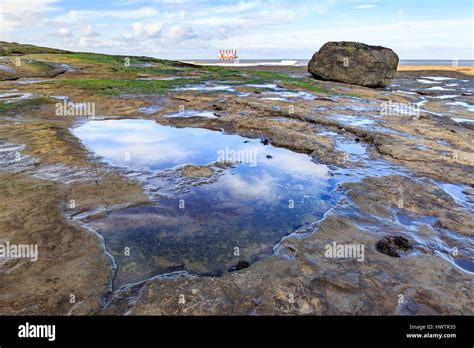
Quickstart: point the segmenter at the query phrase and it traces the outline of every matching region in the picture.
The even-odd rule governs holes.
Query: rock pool
[[[92,152],[114,166],[135,171],[157,172],[175,170],[186,165],[207,166],[227,160],[234,163],[213,180],[206,183],[193,185],[184,193],[175,192],[170,195],[155,197],[150,205],[143,205],[110,213],[106,218],[93,221],[91,225],[104,237],[107,247],[117,262],[118,267],[114,285],[118,286],[142,280],[160,274],[183,270],[199,275],[222,275],[242,260],[252,262],[271,254],[273,246],[289,233],[309,225],[319,218],[335,204],[337,195],[333,192],[336,184],[325,165],[314,163],[308,155],[296,153],[286,149],[274,147],[264,140],[247,138],[237,135],[197,128],[177,128],[160,125],[150,120],[101,120],[89,121],[72,130]],[[173,177],[172,184],[179,183],[180,177]]]

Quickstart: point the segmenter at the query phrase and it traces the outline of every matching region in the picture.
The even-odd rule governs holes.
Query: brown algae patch
[[[206,166],[197,166],[185,165],[183,169],[183,173],[185,176],[192,177],[210,177],[214,174],[213,173],[212,169]]]

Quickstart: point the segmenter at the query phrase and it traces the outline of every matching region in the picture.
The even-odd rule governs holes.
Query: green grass
[[[234,85],[276,83],[288,89],[305,90],[311,92],[324,94],[331,93],[316,81],[309,78],[294,78],[282,73],[263,72],[259,71],[245,72],[247,76],[243,76],[243,71],[224,69],[217,69],[195,69],[195,72],[201,72],[200,78],[182,78],[174,80],[147,80],[125,79],[89,79],[59,80],[55,82],[61,84],[69,86],[76,86],[94,94],[116,96],[122,94],[149,94],[162,93],[181,86],[200,84],[209,81]],[[130,73],[136,74],[140,72],[152,75],[177,75],[180,70],[172,69],[165,69],[149,67],[142,68],[124,67],[113,67],[111,71]]]
[[[66,57],[80,60],[86,62],[94,63],[99,64],[120,65],[124,66],[126,60],[124,59],[129,58],[130,60],[130,64],[140,64],[145,62],[141,60],[133,57],[119,56],[102,54],[90,53],[72,53],[67,55]]]
[[[148,94],[161,93],[185,85],[195,85],[210,81],[234,85],[253,84],[263,84],[276,83],[287,89],[305,90],[311,92],[325,94],[330,93],[316,81],[310,78],[296,78],[284,73],[253,70],[240,70],[232,68],[212,66],[194,66],[183,63],[143,57],[130,57],[130,64],[142,64],[146,62],[153,62],[154,66],[148,67],[124,66],[124,56],[116,56],[88,53],[73,53],[66,56],[94,63],[108,65],[106,69],[110,73],[124,74],[131,76],[124,79],[107,77],[103,79],[87,79],[61,80],[54,82],[69,86],[76,86],[94,94],[115,96],[122,94]],[[145,74],[153,76],[182,76],[187,73],[192,73],[199,76],[198,78],[182,78],[174,80],[136,80],[135,76],[139,74]]]
[[[356,48],[352,46],[347,46],[349,47],[345,47],[345,49],[348,53],[353,54],[354,54],[354,53],[356,50]]]
[[[199,70],[206,72],[217,73],[221,75],[238,75],[243,73],[243,71],[238,70],[225,67],[213,66],[198,66]]]
[[[308,77],[302,78],[295,78],[283,73],[267,71],[251,70],[214,66],[197,66],[176,61],[165,60],[148,57],[99,54],[95,53],[71,52],[13,43],[0,42],[0,50],[7,50],[9,54],[44,53],[56,53],[58,58],[73,59],[88,63],[94,64],[104,72],[130,75],[125,79],[115,79],[108,76],[103,79],[88,79],[60,80],[52,82],[68,86],[76,86],[94,94],[105,95],[119,95],[124,93],[135,94],[149,94],[165,92],[180,86],[198,84],[209,81],[234,85],[251,84],[264,84],[275,83],[290,90],[303,90],[316,93],[326,94],[331,92],[320,85],[318,81]],[[42,103],[37,98],[13,103],[5,103],[0,105],[0,112],[5,113],[23,107],[35,107]],[[154,76],[176,76],[192,73],[197,74],[200,78],[182,78],[168,81],[156,80],[135,80],[134,77],[139,74],[146,74]],[[31,64],[42,70],[51,70],[52,66],[46,62],[36,61]],[[132,66],[151,62],[154,66],[147,67]],[[130,66],[125,66],[126,58],[129,58]]]
[[[128,57],[130,65],[139,64],[150,63],[157,64],[165,68],[173,67],[183,69],[188,68],[192,68],[195,66],[181,62],[159,59],[150,57],[140,56],[109,55],[105,54],[89,53],[70,53],[63,56],[79,60],[80,60],[85,62],[110,65],[118,67],[130,68],[134,68],[133,66],[127,67],[125,65],[126,60]],[[142,69],[147,67],[135,67],[138,69]]]
[[[125,66],[114,67],[116,66],[107,68],[112,72],[116,72],[128,74],[135,74],[142,73],[140,74],[159,75],[177,75],[186,69],[182,69],[167,67],[124,67]]]
[[[14,42],[10,42],[0,41],[0,56],[16,55],[33,54],[58,54],[67,53],[68,51],[50,48],[31,45],[25,44],[21,44]]]
[[[317,81],[313,80],[310,78],[297,78],[292,81],[287,81],[283,83],[282,82],[283,87],[290,88],[302,89],[311,92],[323,94],[328,94],[332,93],[326,88],[321,86]]]
[[[42,71],[49,71],[54,70],[55,67],[52,65],[42,61],[33,61],[30,63],[26,63],[29,64],[31,66],[35,67]]]
[[[161,93],[180,86],[192,84],[202,83],[201,79],[191,79],[181,78],[183,79],[171,80],[130,80],[108,79],[103,79],[99,80],[93,79],[69,80],[62,80],[57,82],[65,85],[74,86],[93,92],[100,95],[105,95],[114,96],[122,94],[148,94]]]

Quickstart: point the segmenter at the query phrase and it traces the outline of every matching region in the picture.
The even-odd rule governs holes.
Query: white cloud
[[[267,174],[265,174],[260,177],[252,177],[244,178],[239,175],[225,176],[220,179],[216,184],[216,186],[226,191],[231,195],[238,198],[261,200],[266,200],[270,201],[276,198],[276,194],[277,190],[276,185],[276,180]]]
[[[99,35],[90,24],[86,25],[82,28],[81,32],[83,36],[88,38],[96,36],[100,36]]]
[[[162,29],[162,24],[157,22],[144,24],[146,23],[137,22],[132,24],[132,28],[134,36],[137,40],[145,40],[159,37],[160,34]]]
[[[192,0],[125,0],[119,5],[106,4],[99,10],[98,5],[93,8],[78,3],[69,10],[60,9],[61,2],[54,0],[0,0],[0,39],[74,50],[78,45],[84,50],[106,53],[152,55],[167,58],[197,58],[214,57],[216,50],[224,48],[238,48],[243,58],[307,58],[325,42],[334,40],[358,41],[391,47],[403,58],[427,58],[450,59],[454,57],[472,59],[472,18],[462,18],[463,9],[457,9],[459,18],[439,18],[435,20],[421,20],[424,16],[423,12],[412,13],[413,21],[397,20],[396,12],[390,17],[390,8],[383,8],[383,3],[372,0],[308,0],[304,1],[280,0],[271,1],[261,0],[214,2],[207,0],[199,2]],[[373,7],[386,10],[385,17],[373,18],[369,16]],[[358,16],[342,13],[340,8],[347,12],[357,10]]]
[[[57,30],[57,34],[63,37],[68,37],[72,36],[71,32],[68,28],[64,28],[62,27]]]
[[[323,45],[325,41],[358,41],[376,45],[380,45],[392,48],[398,53],[400,57],[415,59],[424,59],[432,57],[436,59],[450,59],[461,56],[473,60],[472,43],[472,18],[452,19],[430,21],[423,21],[401,22],[361,26],[356,24],[344,27],[310,31],[287,33],[293,37],[288,47],[303,47],[311,38],[320,37],[319,45]]]
[[[57,9],[58,8],[53,5],[59,1],[56,0],[1,0],[0,5],[0,39],[8,40],[10,33],[21,27],[25,27],[32,28],[42,24],[47,18],[48,13]]]
[[[230,17],[226,16],[201,16],[203,17],[196,16],[195,19],[191,19],[186,22],[195,25],[209,26],[224,25],[236,25],[250,27],[262,27],[268,25],[281,25],[285,23],[295,22],[295,16],[294,11],[282,9],[267,11],[261,11],[253,13],[239,15],[235,15]]]
[[[353,7],[356,9],[369,9],[374,8],[377,6],[373,4],[362,4],[364,5],[358,5]]]
[[[77,44],[81,49],[81,50],[102,53],[114,51],[118,49],[123,50],[127,53],[129,52],[127,44],[124,40],[110,39],[101,39],[94,37],[82,37],[78,39]],[[76,46],[73,47],[76,48]]]
[[[318,1],[315,3],[309,6],[309,9],[315,11],[318,15],[325,14],[336,2],[336,0],[329,0],[325,1]]]
[[[151,7],[142,7],[137,9],[131,10],[116,10],[108,11],[86,10],[72,10],[60,15],[56,16],[51,19],[54,21],[63,22],[67,23],[78,22],[86,20],[92,20],[102,18],[107,18],[124,20],[129,19],[139,19],[146,18],[155,17],[159,15],[159,11],[155,8]]]
[[[91,42],[91,40],[89,40],[89,38],[84,37],[79,39],[79,47],[84,48],[88,46]]]
[[[217,6],[210,9],[213,13],[227,13],[225,14],[232,13],[241,12],[256,8],[262,5],[263,4],[259,1],[240,1],[239,3],[231,5]]]
[[[192,28],[188,27],[185,27],[176,25],[168,29],[164,36],[166,40],[167,39],[171,41],[182,41],[194,39],[198,38],[198,35],[194,32]]]

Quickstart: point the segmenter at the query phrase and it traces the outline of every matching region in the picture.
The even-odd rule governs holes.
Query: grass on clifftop
[[[33,54],[51,54],[68,53],[68,51],[57,49],[37,46],[33,45],[25,44],[21,44],[14,42],[10,42],[0,41],[0,56],[18,55]]]
[[[72,53],[65,55],[66,57],[86,62],[98,64],[106,64],[111,65],[117,68],[123,67],[124,68],[128,67],[124,64],[128,62],[131,65],[127,68],[134,68],[134,65],[147,64],[160,65],[164,67],[178,67],[180,68],[193,67],[192,65],[180,62],[154,58],[150,57],[140,56],[134,56],[112,55],[93,53]],[[146,68],[144,67],[136,67],[139,68]]]
[[[67,55],[67,57],[78,60],[91,63],[100,64],[119,65],[124,66],[125,62],[126,62],[126,58],[129,58],[129,64],[141,64],[146,62],[135,57],[130,57],[111,55],[91,53],[72,53]]]

